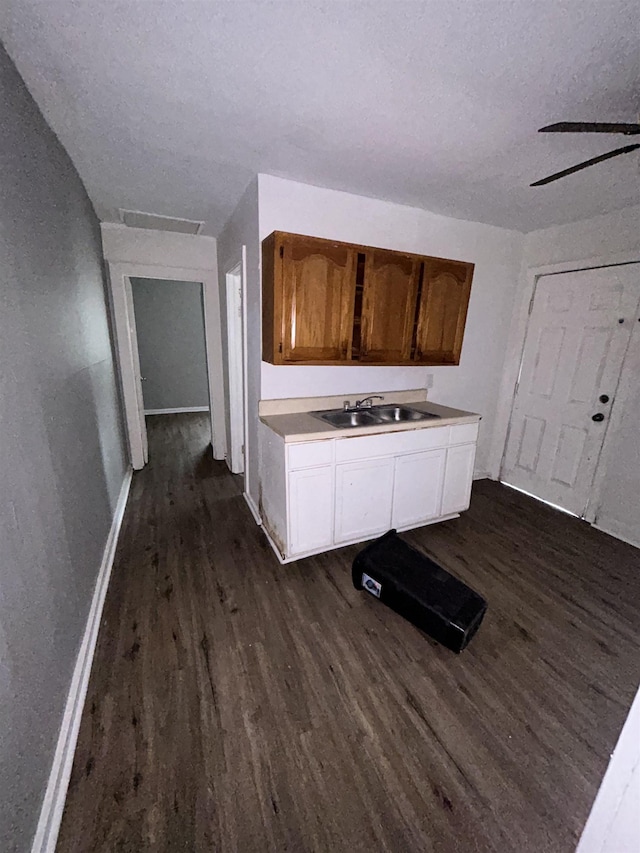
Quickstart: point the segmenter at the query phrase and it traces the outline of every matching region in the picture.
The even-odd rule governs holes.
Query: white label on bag
[[[381,583],[375,580],[365,573],[362,573],[362,584],[365,589],[373,595],[378,598],[380,598],[381,592]]]

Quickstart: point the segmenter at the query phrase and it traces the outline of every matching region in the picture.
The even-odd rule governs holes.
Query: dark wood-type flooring
[[[460,656],[440,647],[372,597],[351,587],[350,568],[357,546],[280,566],[241,497],[241,480],[210,458],[206,417],[189,415],[149,418],[150,465],[135,474],[105,608],[57,851],[137,851],[488,851],[523,853],[573,852],[640,678],[640,552],[497,483],[477,482],[470,510],[458,519],[411,532],[406,537],[488,598],[489,610],[477,636]]]

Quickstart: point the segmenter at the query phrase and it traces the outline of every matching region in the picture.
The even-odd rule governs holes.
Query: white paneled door
[[[582,271],[541,276],[537,281],[511,420],[502,476],[503,481],[582,517],[586,510],[597,464],[640,296],[640,264],[629,264]]]

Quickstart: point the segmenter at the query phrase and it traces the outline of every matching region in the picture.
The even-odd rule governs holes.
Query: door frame
[[[172,267],[124,262],[107,262],[108,277],[114,321],[117,357],[120,376],[130,458],[133,469],[140,470],[146,463],[146,427],[144,415],[144,407],[139,405],[142,398],[141,376],[131,283],[131,277],[197,282],[202,284],[204,316],[205,342],[211,413],[211,441],[214,459],[224,459],[226,447],[225,421],[219,289],[216,271],[210,270]]]
[[[243,246],[242,256],[225,274],[227,350],[228,354],[227,364],[228,394],[227,407],[229,422],[229,443],[227,459],[230,470],[237,474],[246,473],[246,463],[245,454],[247,427],[246,370],[246,313],[244,307],[246,303],[246,247]]]
[[[640,263],[640,253],[635,251],[595,257],[581,261],[569,261],[529,268],[526,272],[526,285],[523,289],[517,310],[514,333],[510,342],[512,368],[504,379],[501,396],[503,411],[498,413],[497,419],[506,415],[506,425],[504,429],[499,467],[498,480],[502,483],[508,441],[510,436],[513,409],[522,366],[532,307],[539,277],[569,272],[579,272],[593,269]],[[606,459],[611,450],[613,437],[621,423],[626,396],[631,388],[629,380],[623,384],[619,381],[607,423],[600,454],[595,471],[588,503],[583,518],[590,523],[594,523],[599,505],[606,472]],[[635,328],[635,323],[622,364],[620,378],[625,375],[625,363]]]

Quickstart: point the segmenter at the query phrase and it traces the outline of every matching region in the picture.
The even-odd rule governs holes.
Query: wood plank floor
[[[471,509],[461,517],[405,536],[488,598],[489,610],[480,631],[460,657],[439,646],[373,598],[351,588],[350,568],[357,546],[280,567],[241,497],[241,481],[208,455],[206,419],[198,414],[149,418],[150,465],[134,479],[107,598],[57,851],[406,851],[530,853],[573,851],[640,678],[640,552],[503,486],[487,481],[476,483]]]

